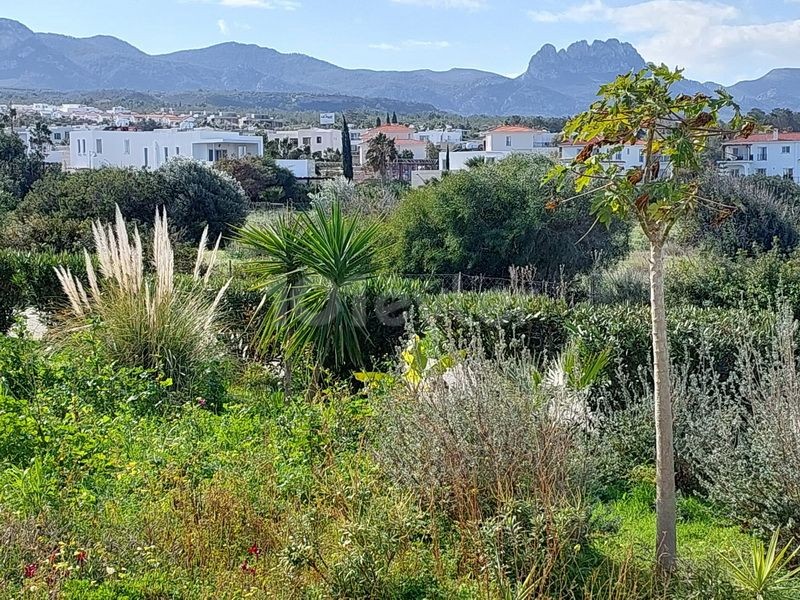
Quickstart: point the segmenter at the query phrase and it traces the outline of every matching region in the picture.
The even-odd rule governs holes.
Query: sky
[[[800,67],[800,0],[26,0],[0,0],[0,16],[18,20],[34,30],[82,37],[99,34],[114,35],[153,55],[229,41],[258,44],[284,52],[300,52],[349,68],[402,69],[428,68],[442,70],[454,67],[476,68],[513,76],[525,71],[531,56],[546,42],[562,48],[577,40],[615,38],[632,43],[646,60],[684,67],[689,78],[728,85],[742,79],[756,78],[777,67]]]

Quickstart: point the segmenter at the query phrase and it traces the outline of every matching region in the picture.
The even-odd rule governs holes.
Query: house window
[[[86,154],[86,140],[84,139],[80,139],[77,141],[78,149],[78,153],[81,154]]]
[[[176,156],[180,155],[180,149],[177,145],[175,148],[175,154]]]
[[[126,138],[123,142],[123,153],[127,155],[131,154],[130,153],[130,140]]]
[[[316,143],[318,144],[322,144],[322,138],[321,136],[317,136],[316,139]]]
[[[59,132],[54,132],[53,135],[53,139],[56,140],[61,140],[61,133]]]
[[[246,152],[246,147],[242,145],[238,146],[238,157],[241,158],[245,156]]]
[[[214,160],[214,153],[213,149],[208,149],[208,160],[209,162],[213,162]]]
[[[144,167],[147,168],[149,163],[148,156],[148,149],[147,147],[143,148]]]
[[[793,168],[785,168],[783,171],[783,177],[786,179],[793,179]]]
[[[766,175],[767,173],[767,169],[765,168],[760,168],[756,169],[756,174],[761,175]]]
[[[96,150],[96,154],[102,154],[102,139],[97,139],[95,140]]]
[[[164,149],[164,159],[165,161],[168,160],[169,155],[168,152],[168,147],[165,146]]]
[[[789,146],[782,146],[782,154],[790,154],[791,150],[791,147]]]
[[[618,152],[614,155],[614,160],[617,161],[622,161],[622,151]]]
[[[311,138],[309,137],[303,137],[302,140],[302,145],[305,146],[310,146],[311,144]]]
[[[512,145],[512,141],[511,136],[506,136],[505,140],[505,144],[507,147],[511,147]]]
[[[757,156],[756,160],[761,161],[766,161],[767,159],[767,147],[759,147]]]
[[[644,161],[644,152],[645,151],[641,150],[639,152],[639,163],[643,163]]]

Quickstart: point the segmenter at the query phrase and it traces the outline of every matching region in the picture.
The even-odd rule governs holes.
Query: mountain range
[[[612,39],[590,43],[582,40],[560,50],[547,43],[531,59],[525,72],[514,78],[475,69],[388,71],[348,69],[299,53],[284,53],[257,45],[228,42],[205,48],[152,56],[117,38],[100,35],[82,39],[53,33],[36,33],[15,20],[0,19],[0,88],[41,89],[68,92],[96,90],[130,90],[140,92],[250,92],[271,98],[297,95],[306,98],[305,107],[332,106],[331,98],[347,97],[349,106],[363,98],[362,107],[381,107],[392,101],[403,102],[400,111],[432,108],[464,114],[563,116],[583,110],[594,98],[599,85],[624,72],[643,67],[646,62],[631,44]],[[728,88],[744,109],[756,107],[766,110],[778,107],[800,110],[800,68],[775,69],[757,80],[740,82]],[[681,92],[712,91],[721,86],[686,80]]]

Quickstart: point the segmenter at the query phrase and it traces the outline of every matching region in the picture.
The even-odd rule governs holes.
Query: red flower
[[[254,575],[256,571],[254,567],[252,567],[249,565],[247,560],[245,559],[240,567],[243,573]]]
[[[258,557],[261,553],[261,549],[255,541],[248,549],[248,553],[252,556]]]
[[[87,553],[83,550],[81,550],[76,553],[75,557],[77,562],[79,566],[83,566],[85,563],[87,559]]]
[[[26,565],[25,565],[23,574],[25,578],[33,578],[36,574],[39,566],[35,563],[31,563]]]

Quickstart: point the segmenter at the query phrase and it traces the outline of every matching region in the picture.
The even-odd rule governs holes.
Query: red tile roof
[[[775,142],[800,141],[800,132],[780,132],[776,138],[773,133],[754,134],[746,138],[737,138],[723,142],[725,144],[747,144],[752,143]]]

